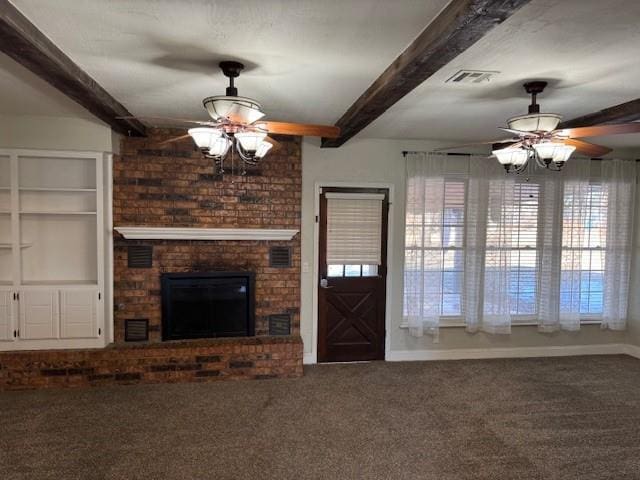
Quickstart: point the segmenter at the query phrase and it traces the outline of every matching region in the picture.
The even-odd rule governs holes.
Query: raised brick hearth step
[[[0,390],[121,384],[207,381],[300,377],[302,373],[303,344],[300,336],[257,337],[180,341],[144,344],[116,344],[104,349],[92,350],[55,350],[0,353]]]

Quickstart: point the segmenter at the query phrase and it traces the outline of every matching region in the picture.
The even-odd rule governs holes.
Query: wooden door
[[[58,299],[58,293],[57,289],[35,289],[33,290],[23,290],[19,292],[20,330],[19,337],[22,339],[47,339],[58,338],[58,324],[59,320]]]
[[[385,337],[386,257],[387,236],[388,228],[388,189],[323,188],[320,198],[319,235],[318,321],[318,362],[334,362],[384,360]],[[327,195],[341,194],[341,201],[349,202],[351,197],[361,199],[368,195],[380,198],[379,229],[379,260],[374,264],[370,263],[352,262],[335,263],[327,256],[328,235],[335,235],[328,226],[331,221],[331,210],[328,206]]]
[[[0,290],[0,341],[10,341],[14,339],[13,331],[14,331],[13,321],[14,316],[13,311],[13,298],[14,292],[9,290]]]
[[[98,337],[98,314],[97,307],[98,293],[97,289],[64,289],[60,291],[60,338],[94,338]]]

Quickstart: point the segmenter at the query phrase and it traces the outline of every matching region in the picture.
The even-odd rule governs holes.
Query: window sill
[[[460,323],[447,322],[440,324],[439,328],[466,328],[466,324]],[[515,322],[510,326],[515,327],[529,327],[533,326],[536,327],[540,324],[536,322]],[[587,320],[581,320],[580,325],[599,325],[603,322],[600,320],[594,320],[591,319]],[[408,329],[409,327],[407,322],[402,322],[399,328],[404,329]]]

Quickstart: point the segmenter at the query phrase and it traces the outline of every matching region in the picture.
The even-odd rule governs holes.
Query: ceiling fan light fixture
[[[562,118],[561,115],[549,113],[531,113],[510,118],[507,122],[509,128],[513,130],[517,130],[525,132],[544,132],[548,133],[555,130]]]
[[[575,149],[576,147],[556,142],[541,142],[533,144],[533,147],[539,159],[540,159],[546,162],[550,162],[563,163],[567,161]]]
[[[554,152],[552,160],[553,162],[558,163],[564,164],[570,157],[574,151],[575,151],[576,147],[568,145],[564,145],[560,148],[557,148]]]
[[[196,144],[200,149],[208,149],[209,147],[215,139],[221,136],[221,131],[217,129],[208,127],[197,127],[197,128],[188,129],[188,133],[192,138]]]
[[[212,96],[204,99],[203,102],[204,107],[213,120],[217,121],[226,120],[236,123],[250,124],[260,119],[265,115],[260,104],[254,100],[246,97],[226,96]]]
[[[232,142],[227,136],[222,135],[216,138],[213,138],[209,146],[208,151],[209,156],[216,158],[221,158],[225,157],[231,146]]]
[[[255,154],[255,158],[259,158],[258,159],[262,158],[270,151],[273,146],[274,145],[269,142],[265,141],[262,141],[258,147]]]
[[[500,164],[505,165],[513,165],[517,167],[521,166],[528,161],[530,155],[529,151],[522,148],[514,148],[508,147],[506,148],[492,151],[492,153],[498,160]]]
[[[251,130],[245,130],[245,131],[236,133],[235,137],[244,151],[251,155],[255,155],[262,142],[263,142],[267,135],[265,131],[258,129],[253,129]]]

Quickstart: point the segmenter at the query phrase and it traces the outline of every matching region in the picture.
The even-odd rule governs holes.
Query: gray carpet
[[[0,479],[15,479],[435,479],[640,479],[640,361],[626,356],[443,362],[382,363],[317,366],[306,370],[304,379],[111,387],[91,389],[0,393]]]

